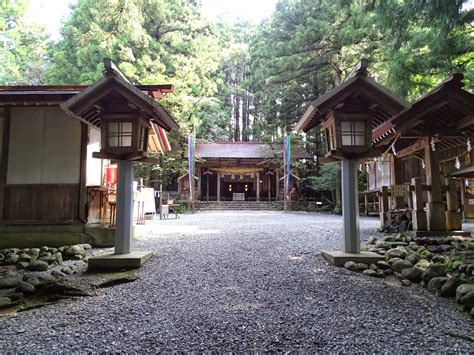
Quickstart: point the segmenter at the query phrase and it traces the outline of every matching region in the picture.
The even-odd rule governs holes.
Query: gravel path
[[[100,290],[98,296],[49,306],[0,320],[0,352],[127,351],[252,350],[317,350],[355,352],[461,351],[474,352],[474,341],[467,339],[474,336],[474,322],[450,301],[433,295],[419,287],[401,287],[395,279],[377,279],[329,266],[319,255],[320,250],[338,248],[340,243],[341,217],[307,213],[253,212],[204,212],[185,216],[178,220],[154,221],[154,232],[134,244],[137,250],[154,250],[156,256],[141,269],[141,279],[135,282]],[[362,240],[373,234],[378,224],[377,219],[361,218]]]

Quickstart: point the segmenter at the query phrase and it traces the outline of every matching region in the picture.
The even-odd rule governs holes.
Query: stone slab
[[[141,267],[146,261],[150,259],[153,254],[152,252],[142,251],[137,251],[126,254],[117,254],[111,253],[94,256],[89,258],[88,263],[88,271],[114,270],[127,269],[132,269]]]
[[[437,237],[456,236],[467,236],[467,237],[471,236],[471,232],[463,231],[447,231],[443,230],[445,231],[411,231],[408,233],[414,237]]]
[[[347,253],[340,251],[326,251],[322,250],[321,254],[327,261],[336,266],[343,266],[348,261],[353,261],[357,263],[364,263],[368,264],[375,263],[378,261],[386,259],[384,258],[385,257],[375,253],[369,252],[364,251],[356,254],[351,253]]]

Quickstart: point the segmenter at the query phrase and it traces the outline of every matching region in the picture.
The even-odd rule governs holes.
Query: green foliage
[[[43,75],[47,65],[47,60],[46,51],[48,39],[43,28],[25,18],[29,2],[26,0],[4,0],[0,2],[0,49],[0,85],[26,85],[41,84]]]

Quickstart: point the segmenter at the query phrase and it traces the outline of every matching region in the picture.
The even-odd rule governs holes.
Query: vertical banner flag
[[[188,160],[189,180],[189,197],[191,202],[193,198],[193,186],[194,168],[193,170],[194,164],[194,139],[192,134],[189,134],[188,139]]]
[[[285,199],[286,201],[289,197],[290,175],[291,177],[290,158],[291,160],[290,151],[290,135],[286,134],[284,139],[285,159],[286,174],[285,179]]]

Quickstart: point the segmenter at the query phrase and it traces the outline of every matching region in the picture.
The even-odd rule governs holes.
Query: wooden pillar
[[[342,175],[342,203],[343,225],[344,238],[343,243],[343,249],[344,253],[360,253],[359,213],[358,190],[357,167],[357,161],[353,159],[346,159],[342,161],[341,177]]]
[[[10,127],[11,115],[11,111],[10,107],[5,107],[4,110],[3,122],[2,133],[2,145],[0,167],[0,220],[4,220],[5,216],[4,212],[6,207],[5,204],[6,193],[7,177],[8,165],[9,149]]]
[[[258,171],[256,174],[256,201],[259,201],[260,197],[260,174]]]
[[[461,178],[461,196],[462,214],[462,220],[465,221],[466,219],[466,188],[465,184],[466,180],[465,178]]]
[[[380,218],[381,228],[383,228],[388,218],[387,213],[389,209],[389,204],[388,187],[383,185],[380,191],[379,202]]]
[[[116,219],[115,242],[115,254],[127,254],[131,252],[133,218],[133,161],[128,161],[120,160],[117,162],[118,168],[117,190]]]
[[[85,123],[81,123],[81,142],[80,165],[80,169],[79,192],[79,205],[78,216],[81,221],[85,223],[87,220],[86,212],[87,196],[86,178],[87,174],[87,148],[89,133],[89,127]]]
[[[430,139],[428,139],[424,149],[425,157],[425,168],[427,185],[431,187],[428,192],[427,215],[427,227],[429,231],[446,231],[446,224],[445,205],[442,199],[442,184],[441,175],[439,170],[439,166],[436,154],[432,149],[430,143]]]
[[[209,201],[209,184],[210,174],[206,174],[206,200]]]
[[[202,183],[201,185],[202,179],[202,170],[200,166],[196,168],[197,172],[197,178],[198,176],[197,185],[197,198],[200,202],[202,195],[202,190],[201,192]]]
[[[279,174],[279,169],[277,168],[275,173],[276,177],[276,183],[275,188],[276,192],[276,196],[275,200],[278,201],[279,201],[279,192],[280,182],[279,177],[280,179]]]
[[[369,202],[368,195],[366,192],[364,195],[364,208],[365,216],[369,216]]]
[[[411,180],[412,187],[411,185],[413,206],[412,215],[412,226],[414,231],[427,231],[427,218],[426,214],[424,210],[423,191],[422,181],[421,177],[416,177]]]
[[[221,177],[220,172],[217,172],[217,201],[220,201],[220,197],[221,183]]]
[[[268,174],[268,201],[271,201],[271,176],[272,175]]]
[[[457,186],[455,178],[448,177],[445,179],[446,185],[446,191],[447,209],[445,213],[446,215],[446,230],[451,231],[462,230],[462,222],[461,213],[459,210],[459,203],[457,193]]]
[[[402,178],[401,166],[401,162],[400,159],[398,159],[392,154],[389,155],[390,168],[390,172],[391,184],[394,185],[399,185],[403,183]],[[391,197],[392,202],[392,206],[396,209],[405,207],[405,202],[404,197]]]

